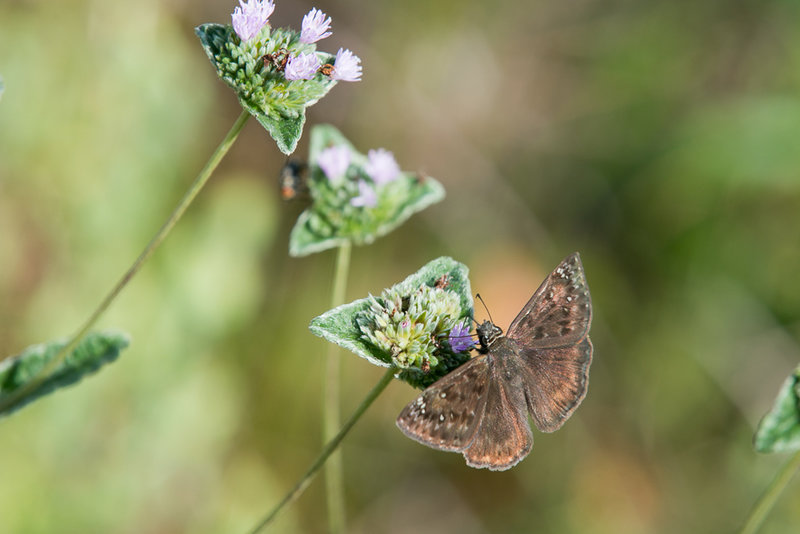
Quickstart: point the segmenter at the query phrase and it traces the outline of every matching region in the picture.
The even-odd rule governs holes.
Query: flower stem
[[[800,451],[798,451],[784,466],[755,505],[740,532],[740,534],[755,534],[758,530],[776,502],[782,492],[800,466]]]
[[[335,344],[330,344],[327,355],[324,381],[323,408],[323,442],[329,442],[334,436],[340,425],[341,416],[340,409],[340,350]],[[345,506],[343,476],[343,467],[341,451],[334,452],[325,467],[326,495],[328,518],[328,533],[333,534],[339,534],[344,531],[345,517]],[[331,299],[331,308],[338,306],[344,302],[351,254],[351,244],[347,242],[338,247],[335,266],[334,280]]]
[[[0,412],[11,406],[23,398],[31,391],[37,387],[59,366],[70,352],[74,350],[79,343],[99,319],[123,289],[164,240],[169,233],[208,180],[219,163],[228,151],[250,116],[248,112],[243,111],[231,128],[226,136],[211,156],[204,167],[167,220],[134,262],[86,321],[49,363],[42,368],[35,378],[0,403]]]
[[[357,421],[391,381],[397,369],[391,366],[379,381],[367,395],[335,436],[327,444],[306,473],[294,487],[265,517],[250,533],[255,534],[261,531],[271,523],[282,508],[293,502],[301,495],[311,482],[313,478],[326,461],[333,453],[346,435]]]

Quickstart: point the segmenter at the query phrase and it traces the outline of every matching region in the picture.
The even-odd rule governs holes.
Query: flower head
[[[369,297],[370,307],[357,321],[365,339],[383,351],[391,358],[393,363],[403,369],[415,368],[425,375],[440,376],[463,361],[465,355],[444,350],[437,340],[443,340],[456,324],[461,311],[459,297],[456,292],[423,285],[409,293],[407,288],[395,287],[384,291],[380,297]]]
[[[470,336],[470,327],[468,322],[464,323],[460,323],[455,325],[450,332],[448,338],[449,344],[454,352],[463,352],[469,350],[476,345]]]
[[[381,185],[395,180],[400,174],[400,169],[394,157],[392,152],[382,148],[374,149],[368,151],[368,160],[365,166],[365,170],[375,183]]]
[[[332,146],[321,151],[316,162],[330,181],[337,182],[344,176],[350,164],[351,156],[350,151],[345,145]]]
[[[287,80],[307,80],[313,78],[316,73],[321,66],[320,62],[315,53],[302,53],[296,56],[291,57],[287,63],[284,75]]]
[[[236,7],[232,15],[232,25],[235,31],[242,41],[248,41],[257,35],[266,24],[275,7],[272,0],[239,0],[240,6]]]
[[[359,57],[354,55],[349,49],[344,49],[340,48],[337,52],[332,73],[331,78],[338,81],[360,81],[362,72],[361,61]]]
[[[312,8],[312,10],[307,14],[303,18],[300,42],[308,44],[318,41],[331,35],[329,29],[332,19],[328,17],[320,10],[316,8]]]
[[[377,196],[375,191],[369,184],[362,180],[359,180],[358,185],[359,191],[359,195],[350,199],[350,204],[355,207],[375,207],[377,204]]]

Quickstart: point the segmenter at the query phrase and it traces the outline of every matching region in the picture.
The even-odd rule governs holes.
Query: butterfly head
[[[488,352],[490,346],[497,338],[501,336],[503,332],[501,328],[488,320],[480,324],[476,329],[481,347],[480,347],[479,352],[484,353]]]

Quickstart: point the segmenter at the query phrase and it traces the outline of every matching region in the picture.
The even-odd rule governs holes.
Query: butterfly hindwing
[[[591,299],[579,255],[574,253],[563,260],[559,265],[544,281],[508,328],[507,337],[512,338],[522,347],[554,347],[570,345],[580,342],[587,334],[591,320]]]
[[[496,471],[509,469],[523,459],[531,451],[533,439],[528,419],[525,399],[519,361],[513,353],[513,341],[499,339],[492,347],[492,353],[488,356],[489,364],[489,386],[484,413],[471,444],[463,453],[468,465],[475,468],[487,468]]]
[[[524,382],[524,390],[528,409],[537,428],[543,432],[552,432],[560,428],[582,401],[587,392],[589,367],[592,359],[592,345],[588,335],[578,344],[564,347],[543,349],[521,349],[519,353],[522,363],[520,372]]]
[[[481,356],[470,360],[428,387],[417,399],[406,406],[396,420],[397,425],[408,437],[434,448],[446,451],[461,451],[468,446],[483,414],[489,382],[489,373],[486,356]]]

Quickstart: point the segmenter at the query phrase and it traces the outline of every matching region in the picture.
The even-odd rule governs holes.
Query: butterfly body
[[[409,437],[436,449],[462,453],[470,467],[504,470],[514,466],[531,451],[533,440],[528,415],[540,431],[552,432],[560,428],[584,398],[588,387],[588,371],[592,356],[592,346],[588,334],[591,318],[591,302],[579,256],[575,253],[564,260],[542,284],[509,327],[507,335],[489,320],[476,327],[480,343],[479,354],[426,389],[421,396],[406,407],[397,419],[398,427]]]

